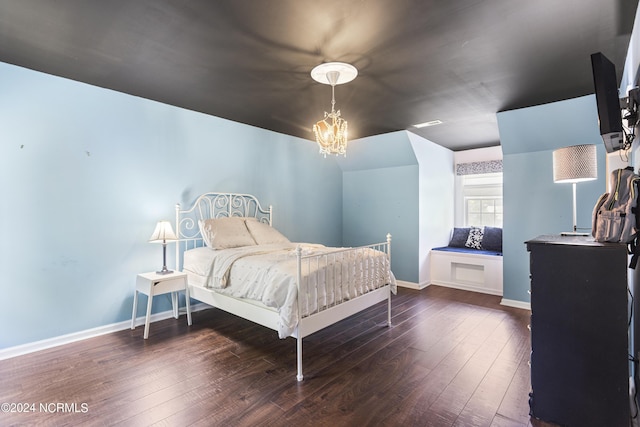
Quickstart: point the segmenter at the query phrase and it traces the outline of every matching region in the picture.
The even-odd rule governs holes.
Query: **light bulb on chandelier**
[[[346,151],[348,139],[348,126],[347,121],[340,116],[340,110],[335,111],[335,85],[347,83],[353,80],[357,75],[357,69],[353,66],[349,64],[338,62],[331,62],[318,65],[310,72],[313,79],[320,83],[332,85],[332,92],[331,113],[324,112],[324,119],[317,122],[313,127],[314,134],[319,147],[319,152],[325,156],[329,154],[342,155],[346,156]]]

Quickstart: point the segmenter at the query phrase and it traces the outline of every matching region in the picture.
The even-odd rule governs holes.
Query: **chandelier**
[[[312,78],[319,83],[332,85],[332,92],[331,113],[324,112],[324,119],[314,124],[313,129],[317,143],[319,147],[319,152],[325,156],[329,154],[342,155],[346,156],[346,152],[348,137],[348,126],[347,121],[340,117],[340,110],[335,111],[335,85],[347,83],[353,80],[357,75],[357,69],[353,66],[349,64],[338,62],[331,62],[318,65],[311,72]]]

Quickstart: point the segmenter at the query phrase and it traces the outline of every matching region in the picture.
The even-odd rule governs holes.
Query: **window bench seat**
[[[454,247],[448,247],[433,248],[430,253],[431,278],[430,283],[443,286],[502,296],[503,288],[503,258],[501,252],[473,249]]]

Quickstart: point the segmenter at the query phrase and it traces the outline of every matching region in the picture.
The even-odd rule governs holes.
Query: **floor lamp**
[[[555,183],[572,183],[573,191],[573,231],[560,233],[563,235],[589,235],[589,233],[581,233],[577,231],[576,192],[576,184],[579,182],[593,180],[597,179],[597,154],[596,145],[592,144],[581,144],[558,149],[553,152],[553,177]]]

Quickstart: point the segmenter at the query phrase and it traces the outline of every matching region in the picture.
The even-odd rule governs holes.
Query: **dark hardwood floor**
[[[275,332],[215,309],[193,312],[193,326],[187,326],[184,316],[151,324],[149,340],[142,340],[143,326],[11,359],[0,361],[0,403],[14,403],[14,409],[30,410],[26,413],[0,412],[0,425],[251,426],[538,426],[543,424],[529,420],[529,311],[500,306],[498,297],[432,286],[420,292],[401,288],[393,300],[393,327],[386,327],[386,307],[383,303],[304,339],[304,382],[296,382],[295,339],[279,340]]]

